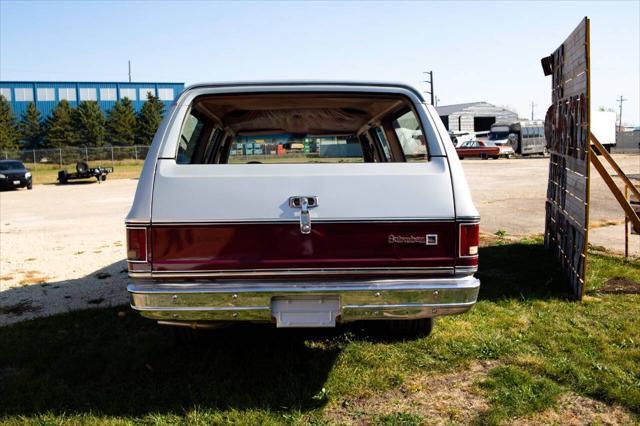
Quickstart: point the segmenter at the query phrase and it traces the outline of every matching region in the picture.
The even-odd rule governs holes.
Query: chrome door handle
[[[302,234],[311,234],[311,221],[309,212],[309,208],[318,207],[318,200],[316,196],[293,196],[289,198],[289,206],[292,208],[300,208],[301,212],[300,217],[300,230]]]

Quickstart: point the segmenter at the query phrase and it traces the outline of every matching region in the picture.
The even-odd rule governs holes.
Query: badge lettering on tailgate
[[[388,244],[416,244],[433,245],[437,245],[438,241],[438,237],[437,234],[427,234],[423,236],[421,235],[396,235],[390,234],[388,237]]]

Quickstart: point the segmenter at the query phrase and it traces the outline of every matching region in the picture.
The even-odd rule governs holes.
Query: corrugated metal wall
[[[7,81],[0,81],[0,93],[9,95],[12,109],[18,117],[26,110],[30,101],[34,101],[43,118],[48,116],[61,99],[66,98],[72,107],[76,107],[81,100],[96,100],[105,114],[112,108],[117,99],[121,99],[128,95],[133,104],[134,110],[139,111],[146,100],[146,93],[151,92],[156,96],[161,96],[166,110],[184,89],[184,83],[140,82],[32,82]]]
[[[448,129],[452,131],[477,131],[474,127],[474,117],[495,117],[496,122],[506,121],[509,122],[516,121],[518,118],[517,114],[511,111],[486,103],[465,108],[460,111],[452,113],[448,116]]]

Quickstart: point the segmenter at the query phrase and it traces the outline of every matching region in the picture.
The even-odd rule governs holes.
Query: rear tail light
[[[127,256],[128,268],[130,272],[143,271],[149,271],[150,261],[148,253],[148,235],[147,228],[143,227],[129,227],[126,229],[127,235]]]
[[[478,255],[479,239],[479,223],[471,223],[469,224],[463,223],[459,225],[460,232],[459,257],[475,257]]]

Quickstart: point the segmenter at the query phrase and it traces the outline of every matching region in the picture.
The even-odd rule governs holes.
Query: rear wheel
[[[492,156],[492,159],[499,159],[499,155],[495,155],[497,156]]]
[[[385,321],[385,330],[390,334],[397,336],[408,336],[406,337],[414,336],[425,337],[430,335],[432,331],[434,322],[434,318],[419,318],[421,319],[407,320],[391,320]]]
[[[487,160],[488,158],[489,157],[485,154],[481,154],[480,158],[484,160]]]

